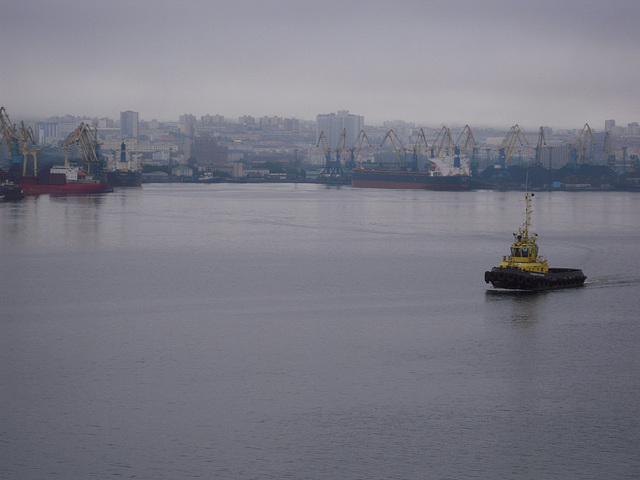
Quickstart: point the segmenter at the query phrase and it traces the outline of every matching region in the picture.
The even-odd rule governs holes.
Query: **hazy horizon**
[[[316,115],[345,110],[364,116],[367,125],[380,125],[385,121],[402,120],[423,125],[448,125],[505,128],[517,123],[529,129],[542,125],[577,130],[587,123],[598,128],[609,118],[621,125],[640,120],[640,101],[635,84],[640,76],[639,28],[640,2],[633,0],[591,1],[440,1],[424,2],[405,0],[383,2],[345,1],[248,1],[167,0],[127,2],[120,0],[87,2],[35,0],[27,2],[11,2],[4,8],[0,36],[5,46],[1,105],[6,107],[13,120],[66,115],[118,118],[121,111],[136,110],[144,120],[176,121],[180,115],[221,115],[234,120],[243,115],[274,116],[314,120]]]

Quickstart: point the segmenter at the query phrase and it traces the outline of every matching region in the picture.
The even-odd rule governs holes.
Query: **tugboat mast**
[[[531,215],[532,211],[531,204],[531,197],[535,194],[531,193],[531,194],[527,193],[525,196],[526,207],[525,210],[525,217],[524,230],[525,238],[529,239],[528,234],[528,228],[531,224]]]

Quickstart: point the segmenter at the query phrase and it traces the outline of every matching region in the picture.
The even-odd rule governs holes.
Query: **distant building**
[[[249,125],[253,126],[256,125],[256,121],[254,117],[249,115],[244,115],[238,118],[240,119],[238,120],[239,124],[244,125]]]
[[[615,119],[605,120],[605,132],[610,132],[615,126]]]
[[[300,131],[300,123],[298,119],[292,118],[285,118],[283,122],[284,131],[287,132],[292,132],[296,133]]]
[[[58,128],[58,122],[38,122],[36,125],[36,129],[35,131],[38,143],[42,144],[46,144],[50,142],[55,141],[59,139]]]
[[[351,148],[364,126],[364,117],[359,115],[350,114],[348,110],[343,110],[336,113],[316,115],[316,141],[317,143],[323,131],[328,143],[328,148],[335,149],[338,145],[344,130],[346,130],[345,144],[344,145],[346,149]]]
[[[220,124],[225,123],[225,117],[221,115],[217,114],[212,116],[213,115],[206,114],[208,115],[201,116],[201,123],[204,125]]]
[[[197,121],[195,116],[191,114],[187,114],[179,116],[179,128],[181,133],[189,137],[195,137],[198,131],[197,126]]]
[[[120,131],[122,138],[138,138],[138,112],[129,111],[125,111],[120,113]]]
[[[175,167],[171,169],[171,174],[178,177],[189,177],[193,176],[193,169],[189,167],[184,165],[180,165]]]

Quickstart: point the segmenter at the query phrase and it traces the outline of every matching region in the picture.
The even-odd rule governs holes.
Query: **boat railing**
[[[539,255],[538,254],[537,259],[534,257],[515,257],[510,255],[504,255],[503,258],[503,262],[515,262],[516,258],[520,259],[524,258],[528,258],[530,262],[546,263],[547,261],[546,256]],[[523,260],[518,260],[521,261]]]

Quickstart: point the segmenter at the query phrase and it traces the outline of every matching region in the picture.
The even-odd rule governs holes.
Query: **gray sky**
[[[6,107],[12,120],[68,114],[118,118],[120,110],[140,111],[140,119],[177,120],[180,114],[220,114],[235,120],[240,115],[293,117],[313,120],[317,114],[346,109],[364,116],[367,125],[397,119],[433,126],[440,124],[508,127],[516,123],[528,128],[546,125],[561,128],[581,128],[586,122],[599,131],[610,117],[622,125],[640,119],[640,0],[477,0],[368,1],[350,0],[230,0],[7,0],[0,16],[1,63],[0,72],[0,104]]]

